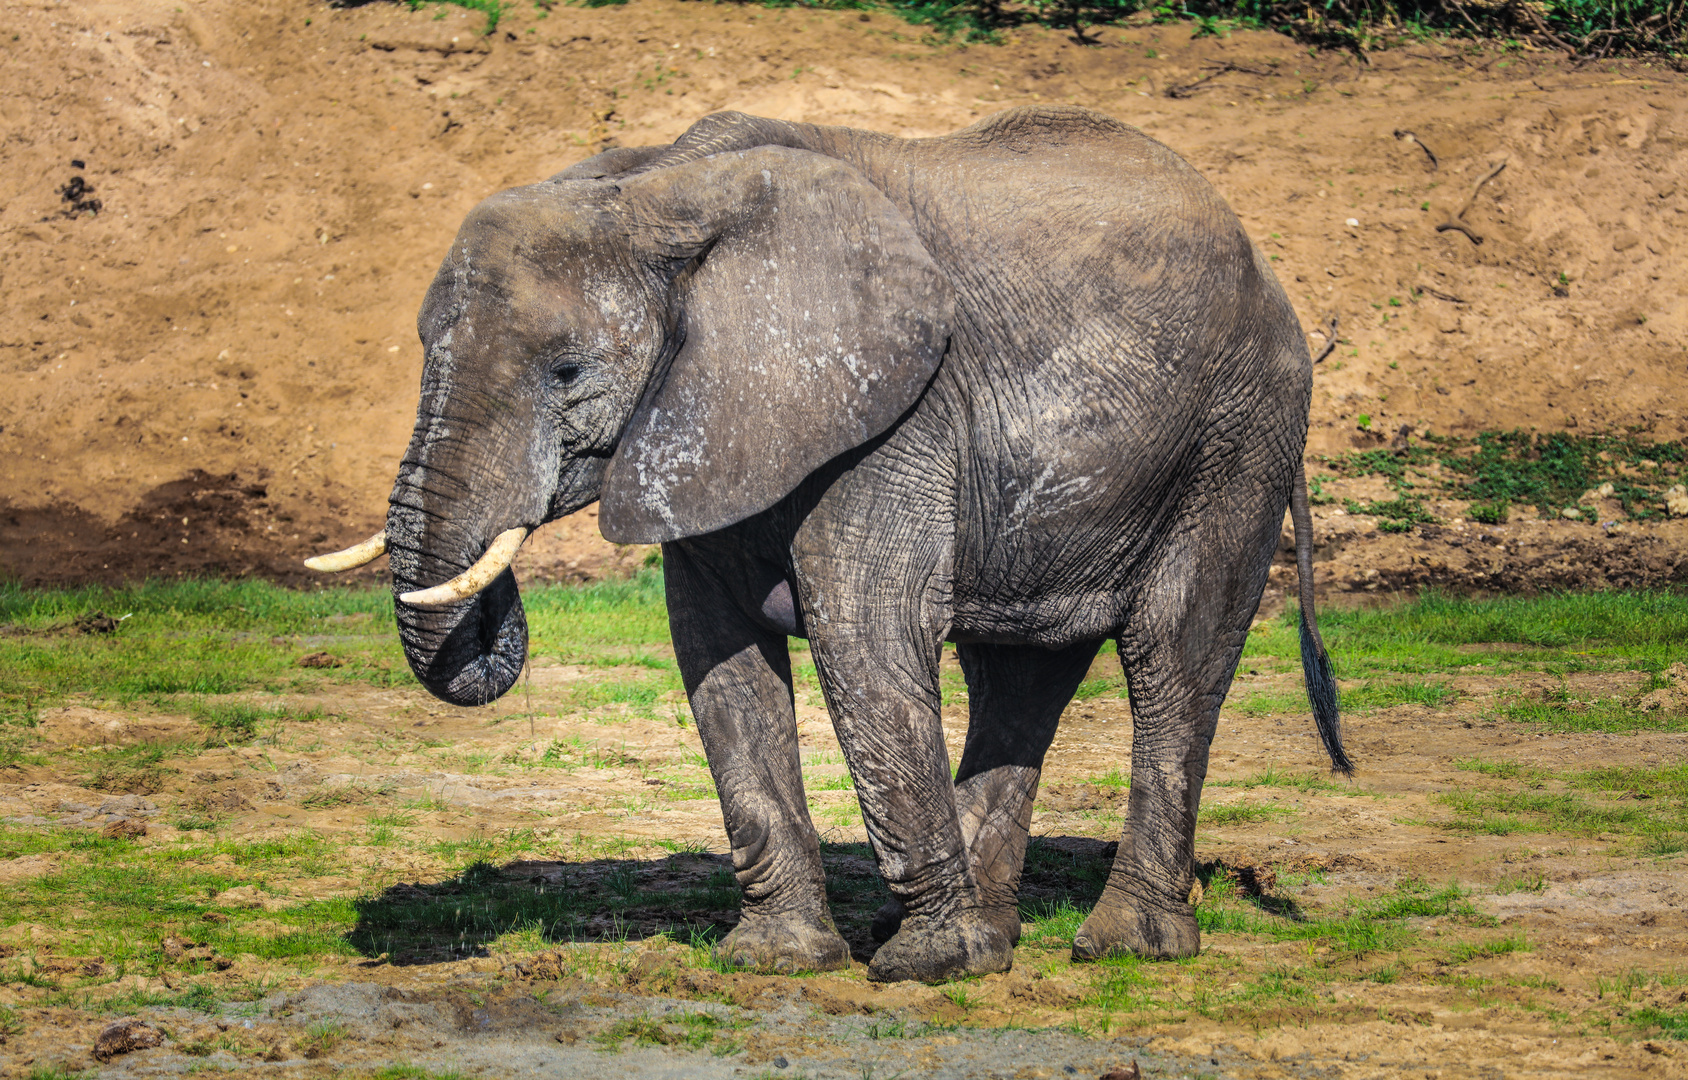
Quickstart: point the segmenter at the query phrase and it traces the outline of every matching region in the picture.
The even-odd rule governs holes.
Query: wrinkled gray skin
[[[612,542],[662,543],[675,649],[720,798],[744,901],[742,922],[718,947],[729,959],[769,970],[833,969],[849,959],[827,909],[821,860],[802,785],[786,637],[807,637],[892,903],[880,913],[871,979],[930,979],[1007,970],[1019,928],[1016,895],[1040,767],[1062,711],[1104,640],[1116,639],[1134,716],[1129,820],[1102,899],[1074,938],[1074,956],[1187,957],[1200,946],[1191,893],[1194,827],[1211,738],[1293,494],[1305,582],[1311,581],[1301,469],[1312,378],[1303,336],[1285,295],[1224,202],[1184,161],[1137,131],[1085,109],[1044,107],[1008,111],[952,136],[922,140],[722,114],[704,119],[671,147],[611,150],[546,182],[494,195],[468,216],[419,317],[426,358],[418,423],[391,498],[388,535],[397,592],[438,584],[467,568],[504,529],[537,526],[601,498],[601,530]],[[438,610],[399,604],[400,631],[414,672],[434,694],[460,704],[488,703],[510,688],[525,661],[526,621],[509,571],[476,598]],[[970,728],[953,782],[940,724],[939,656],[954,641],[970,688]],[[1327,663],[1314,625],[1303,621],[1304,654],[1328,751],[1345,769]]]

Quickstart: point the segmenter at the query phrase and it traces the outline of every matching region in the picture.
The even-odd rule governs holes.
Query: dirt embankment
[[[373,532],[411,424],[420,359],[412,320],[421,295],[462,215],[487,193],[545,176],[607,145],[669,141],[706,112],[728,109],[921,136],[948,132],[1005,107],[1037,101],[1079,102],[1132,122],[1184,154],[1222,190],[1273,261],[1310,332],[1339,315],[1339,345],[1317,370],[1311,453],[1381,444],[1403,424],[1447,434],[1517,426],[1586,431],[1632,426],[1667,440],[1688,434],[1681,398],[1688,355],[1685,77],[1631,62],[1570,66],[1550,54],[1468,53],[1435,42],[1358,61],[1257,32],[1192,40],[1185,25],[1107,29],[1092,49],[1049,31],[1018,32],[1004,47],[933,44],[890,16],[635,0],[625,8],[517,10],[488,38],[476,13],[381,4],[345,11],[282,1],[36,3],[9,4],[14,39],[0,44],[8,107],[0,125],[0,374],[0,575],[43,583],[221,571],[297,578],[299,556]],[[1362,529],[1343,550],[1384,545],[1325,575],[1359,590],[1382,564],[1388,588],[1424,581],[1483,586],[1464,555],[1427,537],[1385,538]],[[1673,581],[1685,544],[1673,528],[1648,531],[1646,558],[1626,556],[1591,524],[1544,526],[1541,566],[1628,560],[1614,581]],[[605,545],[586,515],[546,530],[523,556],[527,574],[579,579],[633,567],[644,554]],[[1504,577],[1505,588],[1571,583],[1584,571]]]

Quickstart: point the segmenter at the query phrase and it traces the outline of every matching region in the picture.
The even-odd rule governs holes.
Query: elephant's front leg
[[[873,981],[923,980],[1005,971],[1011,966],[1013,942],[1002,926],[988,917],[958,817],[941,724],[937,640],[909,641],[866,632],[853,633],[835,621],[818,634],[811,623],[811,645],[830,710],[855,783],[864,821],[886,884],[905,912],[897,932],[877,951],[867,973]]]
[[[785,636],[763,627],[744,613],[732,588],[710,571],[684,543],[665,545],[665,577],[676,656],[719,796],[736,874],[744,896],[740,923],[717,947],[717,954],[733,963],[771,971],[830,970],[848,966],[850,954],[829,913],[817,837],[808,810],[803,784]]]
[[[1017,945],[1021,928],[1017,899],[1033,805],[1045,754],[1054,736],[1061,715],[1094,659],[1101,642],[1090,641],[1059,649],[1020,645],[962,644],[956,649],[969,689],[969,726],[955,781],[955,799],[959,820],[987,917]],[[874,921],[874,936],[883,942],[895,934],[906,912],[895,899],[880,909]]]

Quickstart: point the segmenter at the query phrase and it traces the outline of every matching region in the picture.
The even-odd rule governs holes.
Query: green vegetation
[[[1199,811],[1197,819],[1198,825],[1221,827],[1232,825],[1262,822],[1274,817],[1291,816],[1294,812],[1290,808],[1267,804],[1234,804],[1217,806],[1206,806]]]
[[[743,1046],[743,1040],[734,1033],[748,1022],[699,1010],[665,1014],[661,1017],[640,1017],[618,1021],[594,1037],[600,1048],[613,1053],[618,1051],[629,1041],[636,1046],[674,1046],[692,1049],[709,1049],[715,1056],[724,1056],[735,1052]]]
[[[1633,1025],[1648,1034],[1656,1034],[1676,1040],[1688,1040],[1688,1009],[1664,1009],[1653,1006],[1648,1006],[1634,1012],[1629,1019]]]
[[[1109,677],[1083,680],[1075,692],[1072,700],[1085,701],[1107,696],[1126,698],[1128,694],[1124,677]]]
[[[298,592],[262,582],[185,581],[124,587],[41,590],[0,583],[0,717],[0,766],[22,761],[41,710],[72,703],[190,716],[200,723],[207,745],[272,740],[281,726],[322,720],[326,714],[282,699],[338,684],[415,685],[394,632],[391,596],[384,589],[347,587]],[[616,705],[643,716],[662,712],[661,697],[680,691],[679,675],[670,655],[661,573],[648,568],[633,578],[581,587],[541,586],[524,591],[532,656],[577,664],[628,667],[648,672],[584,685],[570,704],[583,710]],[[155,766],[186,747],[150,751]],[[106,612],[122,613],[116,622],[104,618]]]
[[[1507,786],[1461,788],[1435,797],[1456,815],[1448,827],[1492,835],[1537,832],[1591,836],[1609,834],[1641,842],[1644,853],[1663,855],[1679,853],[1688,841],[1688,765],[1678,764],[1655,768],[1609,767],[1571,773],[1523,767],[1514,762],[1488,762],[1469,760],[1456,763],[1459,768]]]
[[[372,1080],[466,1080],[466,1074],[455,1071],[436,1072],[417,1066],[406,1064],[393,1064],[378,1069],[370,1074]]]
[[[1309,1008],[1332,1002],[1328,988],[1333,981],[1352,979],[1359,970],[1372,982],[1396,982],[1412,974],[1398,959],[1380,968],[1360,967],[1371,957],[1421,946],[1422,938],[1410,920],[1435,916],[1470,925],[1483,925],[1488,921],[1473,908],[1465,891],[1452,884],[1437,888],[1415,878],[1402,879],[1385,895],[1325,914],[1311,914],[1283,898],[1243,896],[1234,878],[1211,866],[1203,868],[1204,897],[1195,910],[1204,935],[1243,934],[1274,942],[1304,942],[1311,962],[1299,968],[1277,965],[1247,973],[1226,957],[1208,953],[1176,965],[1154,964],[1131,956],[1106,959],[1095,965],[1084,1005],[1103,1014],[1097,1026],[1105,1033],[1116,1015],[1170,1019],[1190,1013],[1229,1024],[1275,1014],[1286,1008]],[[1083,916],[1076,910],[1052,907],[1022,943],[1045,940],[1045,929],[1070,934]],[[1525,949],[1522,937],[1472,945],[1457,942],[1452,951],[1461,961]],[[1188,981],[1198,982],[1193,994]]]
[[[322,714],[290,711],[290,706],[229,699],[227,695],[278,695],[332,683],[363,681],[386,685],[411,681],[393,632],[391,595],[376,589],[291,590],[261,582],[187,581],[111,589],[33,590],[6,583],[0,586],[0,668],[0,723],[33,725],[40,709],[62,704],[73,695],[91,704],[146,705],[163,712],[191,713],[216,741],[249,739],[264,726],[285,719],[306,720]],[[112,629],[85,632],[77,626],[104,612],[124,613]],[[337,666],[303,669],[297,665],[302,655],[327,652]]]
[[[402,0],[411,11],[421,10],[425,5],[443,6],[448,5],[483,13],[485,17],[483,32],[488,35],[492,34],[509,8],[514,6],[514,0]],[[348,0],[330,0],[330,2],[349,6]],[[442,11],[435,18],[444,17]],[[624,4],[627,0],[616,0]]]
[[[1382,532],[1407,533],[1415,526],[1436,521],[1418,498],[1402,497],[1394,500],[1359,504],[1352,500],[1346,500],[1345,508],[1349,514],[1377,516],[1380,520],[1378,527]]]
[[[1562,684],[1537,701],[1525,700],[1516,701],[1501,708],[1500,715],[1507,719],[1536,724],[1554,732],[1595,732],[1618,733],[1638,731],[1688,731],[1688,714],[1668,712],[1648,712],[1640,710],[1632,701],[1608,696],[1586,699],[1574,697],[1569,688]]]
[[[1522,933],[1516,933],[1502,938],[1486,941],[1456,943],[1450,950],[1450,958],[1454,964],[1463,964],[1478,960],[1519,952],[1529,951],[1530,947]]]
[[[1324,459],[1325,465],[1342,476],[1380,476],[1390,481],[1399,498],[1365,505],[1348,502],[1349,513],[1378,515],[1381,530],[1403,532],[1434,519],[1421,503],[1422,496],[1434,495],[1470,501],[1469,517],[1482,524],[1504,524],[1512,506],[1534,506],[1543,516],[1556,516],[1564,509],[1577,507],[1584,520],[1594,520],[1582,497],[1593,490],[1599,497],[1618,500],[1626,517],[1644,519],[1663,516],[1664,492],[1681,480],[1688,463],[1688,446],[1680,442],[1649,442],[1630,435],[1583,435],[1513,431],[1481,433],[1472,438],[1423,435],[1419,444],[1398,450],[1359,451]]]
[[[608,580],[582,586],[544,586],[523,588],[523,600],[528,620],[531,652],[568,663],[608,665],[632,664],[667,671],[671,664],[662,654],[670,642],[663,579],[659,569],[647,568],[630,579]]]
[[[1359,610],[1327,608],[1319,613],[1321,629],[1343,679],[1386,674],[1435,674],[1476,666],[1544,669],[1557,673],[1609,669],[1659,672],[1688,656],[1688,594],[1659,591],[1634,591],[1468,600],[1427,592],[1407,603],[1386,608]],[[1243,659],[1298,656],[1297,609],[1290,607],[1282,618],[1258,625],[1248,638]],[[1399,690],[1362,691],[1360,702],[1382,704],[1391,694],[1439,705],[1452,693],[1438,684],[1402,682]],[[1488,642],[1508,646],[1503,652],[1482,649]]]
[[[1259,787],[1282,788],[1308,793],[1352,793],[1352,787],[1345,783],[1338,783],[1323,775],[1307,773],[1288,774],[1279,772],[1276,767],[1270,765],[1259,773],[1241,780],[1227,781],[1208,781],[1207,787],[1237,787],[1251,790]]]

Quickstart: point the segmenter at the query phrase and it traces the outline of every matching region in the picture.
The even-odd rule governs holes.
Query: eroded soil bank
[[[1004,107],[1051,100],[1092,106],[1139,126],[1190,159],[1230,201],[1275,265],[1319,353],[1333,314],[1341,341],[1317,370],[1311,453],[1386,446],[1402,425],[1448,435],[1491,429],[1624,430],[1673,441],[1688,431],[1680,406],[1688,327],[1684,233],[1684,75],[1627,60],[1571,66],[1555,55],[1430,42],[1357,59],[1259,32],[1193,39],[1185,24],[1104,29],[1100,47],[1080,47],[1058,32],[1024,30],[999,47],[938,42],[886,15],[641,0],[608,9],[515,7],[489,38],[477,13],[376,3],[345,10],[284,1],[8,2],[12,40],[0,47],[9,107],[0,122],[0,271],[8,299],[0,325],[0,573],[39,583],[215,572],[301,579],[300,556],[374,531],[412,422],[420,361],[412,322],[422,293],[464,212],[494,190],[544,177],[606,146],[668,141],[705,113],[727,109],[925,137],[955,130]],[[1678,581],[1682,539],[1670,531],[1641,556],[1587,519],[1531,534],[1540,567],[1496,576],[1434,536],[1409,550],[1370,528],[1341,540],[1356,556],[1326,573],[1341,591],[1432,581],[1473,588],[1548,588],[1602,578],[1601,563],[1619,563],[1611,580]],[[645,553],[612,548],[585,515],[554,525],[528,546],[523,572],[559,580],[627,572]]]

